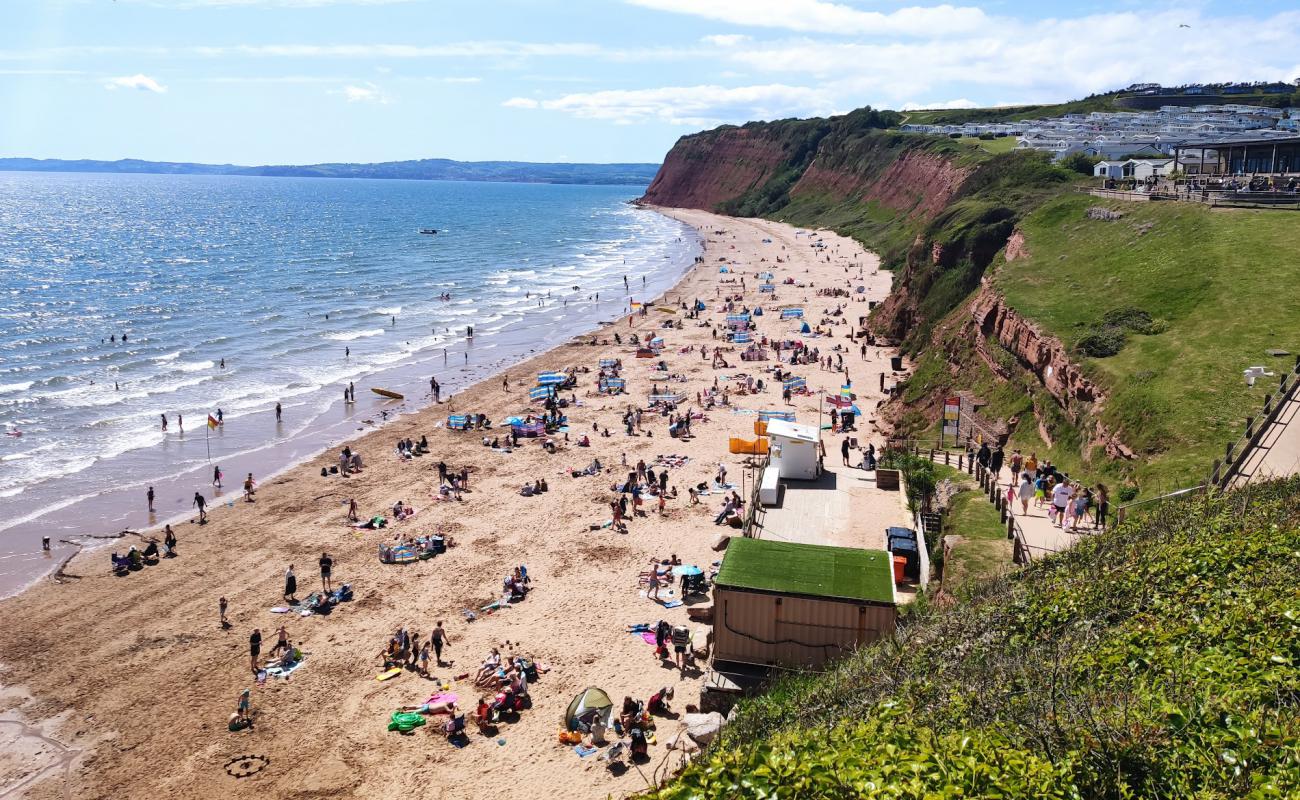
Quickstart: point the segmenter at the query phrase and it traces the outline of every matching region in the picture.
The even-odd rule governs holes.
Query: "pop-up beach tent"
[[[605,727],[612,727],[613,704],[607,693],[597,687],[589,687],[577,695],[571,702],[566,711],[564,719],[566,729],[571,731],[589,727],[594,720],[601,719]]]

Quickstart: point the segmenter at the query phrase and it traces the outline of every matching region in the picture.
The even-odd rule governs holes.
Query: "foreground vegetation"
[[[947,610],[921,607],[902,620],[896,638],[863,649],[820,676],[798,676],[780,681],[765,695],[746,702],[722,738],[670,784],[652,793],[654,798],[901,798],[984,797],[1023,798],[1279,798],[1300,796],[1300,601],[1293,584],[1300,558],[1300,479],[1252,487],[1249,492],[1173,503],[1023,571],[985,584],[967,604]]]

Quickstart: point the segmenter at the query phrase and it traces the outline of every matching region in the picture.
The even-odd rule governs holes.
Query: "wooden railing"
[[[1238,439],[1226,445],[1224,458],[1214,460],[1207,483],[1218,488],[1226,488],[1239,473],[1242,466],[1258,446],[1264,434],[1276,420],[1281,411],[1294,395],[1300,383],[1300,357],[1297,357],[1295,366],[1280,377],[1278,391],[1265,395],[1260,417],[1247,417],[1244,432]]]

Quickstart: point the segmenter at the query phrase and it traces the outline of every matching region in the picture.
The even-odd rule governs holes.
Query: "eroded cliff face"
[[[930,220],[943,210],[959,191],[971,170],[940,156],[916,150],[905,151],[901,156],[886,161],[884,166],[867,158],[858,161],[859,168],[853,170],[831,151],[833,142],[823,141],[823,149],[790,191],[790,195],[825,194],[837,199],[876,203],[911,217]]]
[[[734,199],[771,178],[787,159],[787,153],[780,142],[760,129],[733,128],[682,137],[666,156],[659,171],[641,199],[648,204],[670,207],[716,210],[719,204]]]

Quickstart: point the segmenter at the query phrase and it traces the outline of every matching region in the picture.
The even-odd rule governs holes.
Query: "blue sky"
[[[387,160],[428,157],[554,161],[657,161],[679,135],[720,123],[844,112],[856,107],[955,107],[1069,99],[1139,81],[1293,80],[1300,76],[1300,13],[1293,2],[1254,0],[1178,3],[953,0],[952,5],[880,0],[477,0],[0,0],[0,155],[67,158],[135,158],[252,164]]]

